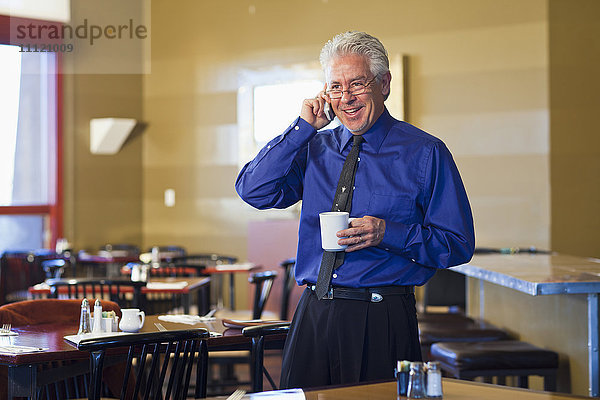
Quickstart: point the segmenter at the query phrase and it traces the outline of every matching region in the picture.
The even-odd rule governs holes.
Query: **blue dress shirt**
[[[346,253],[344,263],[333,273],[332,286],[369,287],[392,285],[422,285],[434,274],[436,268],[444,268],[468,262],[472,257],[475,241],[472,215],[468,199],[457,168],[449,151],[442,141],[407,123],[393,119],[386,109],[373,126],[363,134],[365,140],[361,146],[350,217],[374,216],[386,221],[385,235],[380,245]],[[312,126],[299,117],[283,134],[270,141],[253,160],[244,166],[236,181],[236,190],[242,199],[258,209],[285,208],[302,200],[295,274],[299,285],[316,282],[323,252],[320,241],[319,213],[331,210],[334,194],[344,161],[350,149],[352,133],[343,126],[317,132]]]

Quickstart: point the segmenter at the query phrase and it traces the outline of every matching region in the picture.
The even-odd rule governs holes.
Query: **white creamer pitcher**
[[[145,320],[145,312],[135,308],[131,308],[129,309],[121,309],[122,316],[119,324],[119,328],[124,332],[129,332],[134,333],[139,331],[143,327]]]

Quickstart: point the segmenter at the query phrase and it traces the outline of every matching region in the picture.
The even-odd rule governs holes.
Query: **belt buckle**
[[[332,299],[334,298],[333,291],[333,287],[330,287],[327,293],[323,298],[324,299]]]
[[[383,296],[381,294],[374,292],[372,292],[371,295],[371,300],[369,301],[376,303],[380,302],[383,300]]]

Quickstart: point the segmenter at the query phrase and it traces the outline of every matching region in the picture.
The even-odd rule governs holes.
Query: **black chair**
[[[294,275],[296,259],[291,257],[290,259],[285,260],[279,265],[284,269],[283,278],[281,299],[281,303],[280,320],[288,320],[289,310],[289,301],[292,290],[295,284]]]
[[[283,348],[288,331],[289,333],[290,322],[281,322],[279,323],[266,324],[248,327],[242,330],[243,335],[251,338],[251,358],[250,362],[251,372],[251,387],[253,392],[259,392],[263,391],[263,373],[271,385],[273,390],[277,390],[277,386],[264,366],[265,337],[279,335],[278,340],[270,342],[271,348]]]
[[[88,399],[93,400],[99,400],[103,394],[102,381],[102,374],[107,353],[107,349],[129,347],[120,398],[168,399],[187,399],[191,375],[195,361],[196,353],[198,353],[196,365],[197,371],[196,381],[195,398],[206,398],[207,354],[207,347],[204,339],[210,337],[207,329],[193,329],[191,330],[168,331],[86,339],[79,342],[77,349],[90,352],[90,367],[91,375]],[[131,393],[130,385],[133,385],[133,395]],[[136,370],[133,378],[132,369]],[[168,373],[168,381],[164,381]]]
[[[254,293],[252,310],[237,310],[233,311],[225,310],[218,310],[215,315],[217,318],[239,320],[253,320],[260,319],[263,315],[266,303],[270,295],[273,283],[277,275],[277,271],[265,271],[250,274],[248,281],[255,286]],[[223,388],[234,385],[235,386],[251,383],[253,382],[249,382],[239,381],[234,372],[234,366],[237,364],[243,364],[252,365],[251,360],[251,354],[246,351],[227,351],[223,352],[213,352],[210,356],[210,364],[215,365],[219,367],[219,378],[213,380],[211,386],[218,388]]]
[[[70,262],[70,254],[57,254],[54,250],[41,249],[32,251],[5,251],[0,259],[0,304],[30,299],[28,292],[28,288],[42,281],[47,277],[41,265],[44,260],[57,259],[64,259]]]
[[[45,260],[41,262],[41,266],[46,275],[46,279],[61,279],[64,273],[66,268],[68,267],[68,262],[64,259],[60,258],[58,259],[51,259]]]
[[[142,287],[145,287],[146,282],[139,282],[128,280],[88,279],[50,279],[45,281],[50,287],[51,292],[50,298],[68,298],[72,299],[91,298],[96,298],[107,299],[116,302],[122,308],[127,308],[134,307],[143,309],[144,303],[141,291]]]

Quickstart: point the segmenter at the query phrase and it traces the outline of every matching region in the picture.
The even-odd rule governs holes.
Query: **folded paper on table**
[[[182,323],[192,325],[194,325],[198,323],[212,321],[217,319],[214,317],[202,317],[195,315],[188,315],[182,314],[180,315],[160,315],[157,319],[167,322],[178,323]]]
[[[110,337],[116,337],[124,335],[128,335],[132,333],[126,332],[102,332],[98,333],[93,333],[77,335],[67,335],[63,338],[72,344],[78,345],[81,340],[88,339],[103,337],[103,338]]]
[[[237,264],[226,264],[216,265],[215,268],[218,271],[241,270],[249,270],[255,267],[255,263],[239,263]]]
[[[0,354],[18,354],[31,353],[43,351],[48,350],[48,348],[36,347],[25,346],[13,345],[3,345],[1,346],[0,347]]]
[[[300,389],[284,389],[286,390],[265,391],[267,392],[251,393],[248,397],[253,400],[274,399],[299,400],[305,400],[306,398],[304,392]]]
[[[46,282],[42,282],[42,283],[37,284],[33,286],[33,289],[38,290],[49,290],[50,288],[50,287]]]
[[[148,282],[146,286],[149,289],[159,290],[174,289],[181,289],[185,288],[188,284],[188,282],[186,281],[179,281],[177,282]]]
[[[223,325],[229,328],[242,329],[246,327],[261,325],[269,324],[273,324],[285,322],[289,322],[290,321],[276,320],[264,320],[260,319],[252,320],[236,320],[224,318],[222,320]]]

